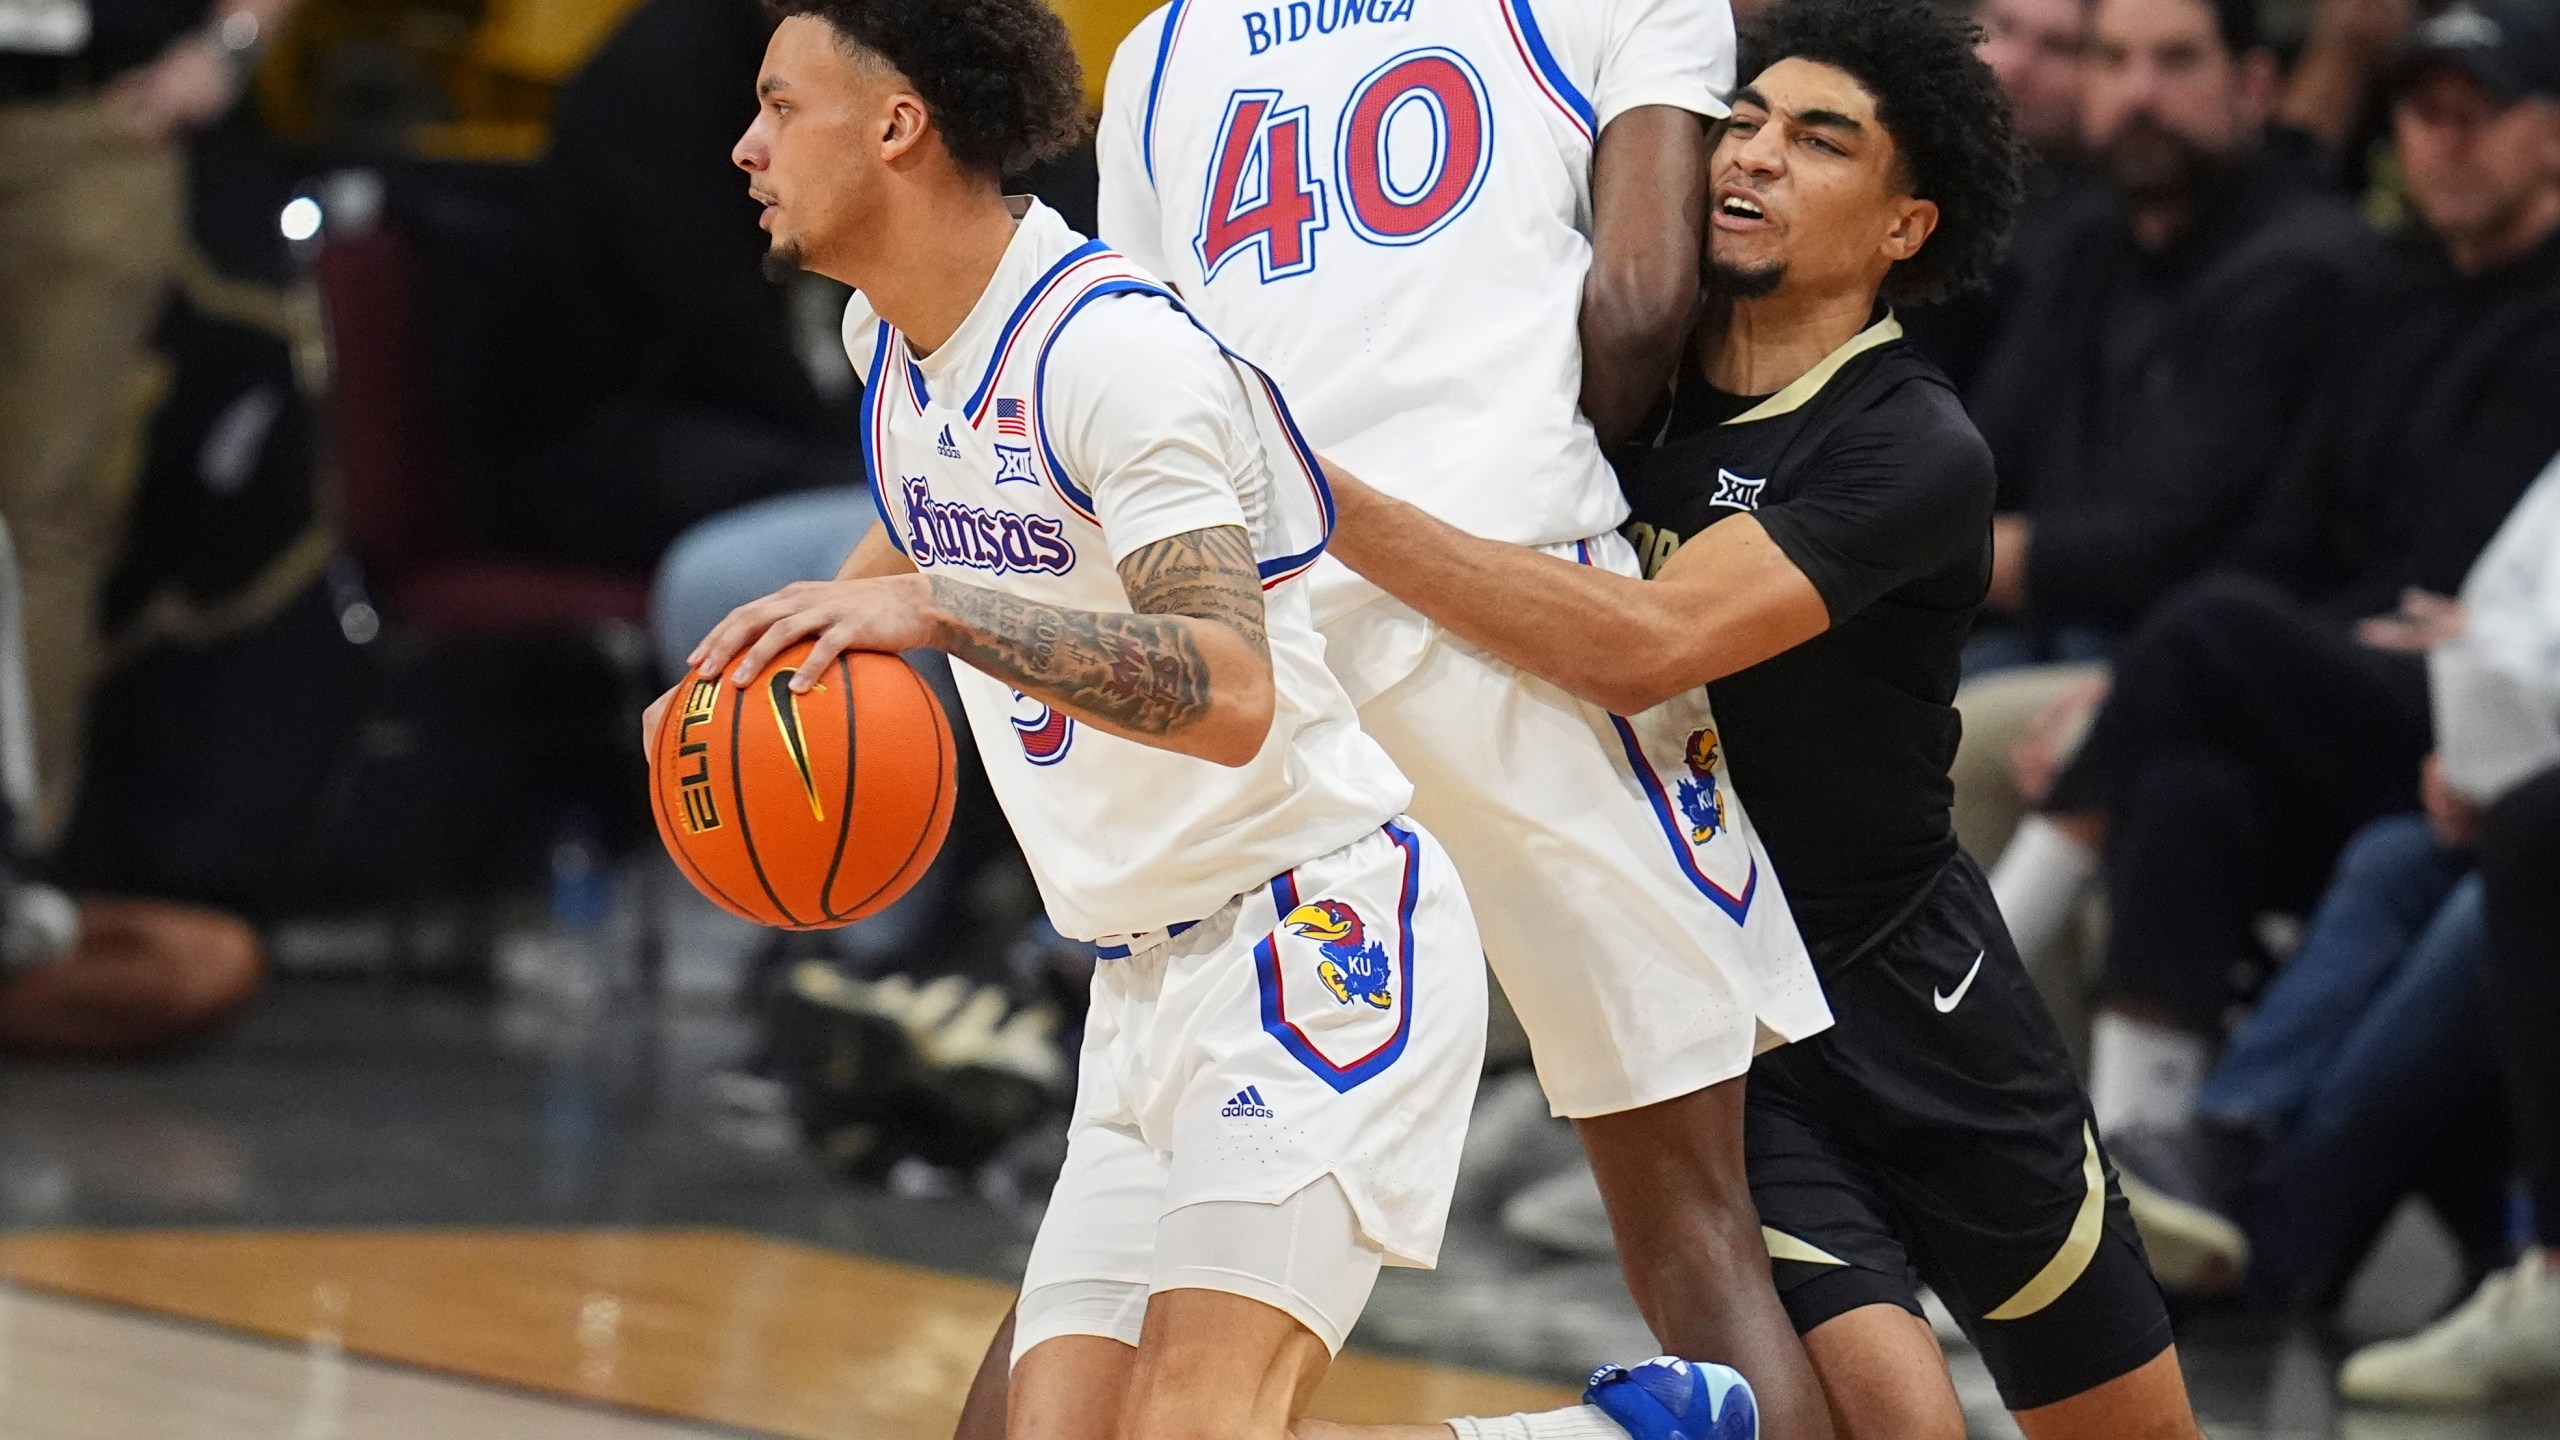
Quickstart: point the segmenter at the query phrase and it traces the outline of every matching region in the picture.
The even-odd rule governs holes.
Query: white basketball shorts
[[[1016,1356],[1059,1334],[1101,1334],[1133,1342],[1149,1288],[1216,1288],[1277,1305],[1338,1348],[1381,1263],[1426,1268],[1436,1262],[1483,1052],[1487,993],[1480,941],[1454,866],[1428,832],[1402,818],[1338,850],[1298,866],[1168,938],[1096,965],[1066,1160],[1033,1246],[1017,1320]],[[1279,1242],[1268,1244],[1253,1221],[1221,1222],[1245,1207],[1287,1209]]]
[[[1743,1074],[1756,1052],[1824,1030],[1831,1015],[1770,863],[1733,788],[1703,688],[1625,720],[1462,641],[1328,558],[1310,576],[1327,662],[1356,701],[1362,722],[1415,784],[1411,812],[1445,843],[1465,880],[1494,970],[1528,1034],[1540,1080],[1557,1115],[1594,1117],[1674,1098]],[[1547,552],[1635,576],[1633,551],[1614,531]]]

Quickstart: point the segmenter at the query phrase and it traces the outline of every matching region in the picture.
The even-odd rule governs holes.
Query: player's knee
[[[1204,1414],[1193,1402],[1206,1397],[1159,1392],[1151,1399],[1139,1401],[1125,1421],[1122,1433],[1126,1440],[1240,1440],[1249,1432],[1244,1425],[1220,1415]]]
[[[1123,1440],[1257,1440],[1285,1434],[1293,1407],[1286,1394],[1258,1393],[1224,1382],[1151,1382],[1142,1372],[1131,1393],[1121,1433]]]

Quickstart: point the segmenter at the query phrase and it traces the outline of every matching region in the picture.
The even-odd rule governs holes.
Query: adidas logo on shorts
[[[1275,1112],[1266,1105],[1257,1087],[1247,1086],[1228,1100],[1219,1112],[1223,1118],[1243,1118],[1276,1119]]]

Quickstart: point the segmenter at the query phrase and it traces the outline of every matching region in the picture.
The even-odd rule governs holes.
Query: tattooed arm
[[[937,576],[929,582],[935,606],[934,646],[1063,711],[1124,737],[1228,765],[1243,765],[1259,753],[1273,716],[1275,701],[1259,578],[1245,530],[1224,526],[1181,534],[1131,553],[1118,568],[1134,613],[1126,615],[1063,609]]]
[[[937,648],[1081,720],[1133,740],[1230,766],[1245,765],[1259,752],[1274,714],[1275,699],[1259,579],[1246,531],[1235,525],[1183,533],[1132,552],[1118,567],[1133,613],[1094,612],[1049,605],[941,576],[910,575],[799,584],[734,611],[703,643],[697,669],[709,676],[728,664],[733,682],[744,685],[778,652],[803,639],[815,640],[805,677],[817,673],[840,651]]]

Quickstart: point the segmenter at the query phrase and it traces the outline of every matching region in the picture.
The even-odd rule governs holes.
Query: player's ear
[[[1935,201],[1906,197],[1898,200],[1884,238],[1883,253],[1890,262],[1899,263],[1916,255],[1937,227],[1940,211]]]
[[[920,98],[910,91],[901,89],[890,92],[885,101],[881,132],[882,160],[894,164],[914,154],[930,126],[929,115]]]

